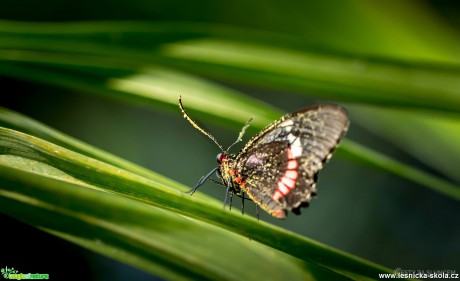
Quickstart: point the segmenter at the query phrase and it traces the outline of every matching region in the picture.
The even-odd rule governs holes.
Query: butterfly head
[[[217,155],[216,159],[219,165],[226,160],[227,156],[226,153],[221,153],[217,154]]]

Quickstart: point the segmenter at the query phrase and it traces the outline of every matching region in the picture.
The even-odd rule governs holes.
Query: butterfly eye
[[[223,163],[222,162],[226,157],[227,156],[223,153],[219,153],[217,156],[217,159],[216,159],[219,164]]]

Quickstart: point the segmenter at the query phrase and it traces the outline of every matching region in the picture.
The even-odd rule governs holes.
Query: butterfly
[[[191,195],[216,172],[226,189],[225,206],[229,196],[237,195],[245,199],[245,194],[255,203],[274,217],[281,219],[285,219],[289,210],[300,215],[300,208],[308,206],[310,199],[316,195],[316,184],[319,172],[329,159],[348,129],[349,123],[348,113],[343,107],[335,105],[318,105],[307,107],[286,115],[269,125],[259,133],[250,139],[244,147],[235,155],[228,152],[230,148],[241,140],[252,119],[245,124],[236,141],[225,151],[213,136],[201,128],[186,112],[179,96],[179,106],[186,119],[198,130],[215,142],[222,152],[217,155],[218,166],[205,176],[202,177],[191,191]]]

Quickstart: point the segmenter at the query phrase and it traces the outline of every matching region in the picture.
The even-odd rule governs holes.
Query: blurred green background
[[[265,47],[282,48],[288,44],[290,50],[344,58],[360,63],[368,61],[440,71],[438,76],[426,76],[429,81],[460,78],[460,3],[453,1],[392,1],[372,2],[360,0],[350,1],[209,1],[80,1],[67,3],[45,0],[4,2],[0,11],[2,28],[0,61],[1,86],[0,105],[26,115],[83,141],[190,186],[215,166],[216,146],[193,129],[183,118],[173,103],[181,93],[186,108],[196,93],[186,84],[173,84],[166,92],[171,96],[152,103],[115,98],[94,88],[87,88],[63,81],[52,81],[25,73],[20,69],[41,69],[55,73],[62,61],[50,59],[50,65],[31,56],[30,60],[3,51],[14,51],[14,39],[25,39],[21,50],[41,49],[35,45],[27,46],[28,32],[22,31],[20,22],[125,21],[127,26],[135,21],[177,25],[177,31],[160,36],[124,38],[106,38],[99,43],[103,54],[104,45],[130,47],[143,51],[160,47],[155,44],[179,44],[199,25],[217,35],[222,29],[228,41],[236,37],[241,42],[253,44],[240,30],[254,30]],[[261,219],[301,234],[328,245],[391,268],[460,270],[458,255],[460,251],[460,205],[455,198],[438,193],[390,173],[351,161],[339,155],[332,158],[319,177],[318,196],[300,216],[290,215],[286,221],[279,221],[262,212]],[[373,93],[353,95],[353,88],[348,94],[313,85],[310,90],[276,81],[266,81],[231,68],[218,72],[211,66],[198,66],[191,62],[159,60],[159,64],[207,79],[287,112],[318,102],[340,103],[349,109],[352,123],[347,138],[457,185],[459,184],[460,125],[459,112],[460,88],[451,88],[444,99],[429,95],[431,88],[420,87],[426,96],[408,96],[408,100],[400,101],[397,96],[372,99]],[[42,272],[48,271],[57,275],[77,269],[84,273],[86,280],[124,280],[132,275],[139,280],[151,280],[151,275],[82,249],[36,230],[9,217],[1,216],[2,236],[8,250],[15,252],[29,251],[30,255],[1,255],[0,266],[6,263]],[[212,118],[213,113],[192,105],[192,114],[225,146],[233,142],[246,116],[228,121]],[[57,73],[79,76],[97,83],[104,80],[107,70],[91,66],[77,66]],[[210,183],[199,190],[223,201],[225,190]],[[53,259],[46,260],[35,254],[49,249],[43,245],[53,245]],[[255,216],[254,204],[247,204],[247,215]],[[282,43],[271,38],[283,38]],[[108,75],[117,72],[115,66]],[[157,34],[163,33],[159,24]],[[39,33],[46,33],[46,25]],[[234,207],[241,207],[237,199]],[[226,27],[232,30],[228,36]]]

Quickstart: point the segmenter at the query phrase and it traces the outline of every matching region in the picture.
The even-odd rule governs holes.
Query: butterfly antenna
[[[229,151],[231,147],[238,143],[239,142],[241,142],[244,135],[251,122],[252,122],[254,118],[252,116],[245,124],[241,130],[238,137],[236,141],[229,146],[226,151]]]
[[[211,134],[207,132],[203,129],[192,119],[190,117],[185,110],[182,104],[181,97],[180,95],[179,98],[179,106],[183,114],[185,119],[194,127],[199,131],[205,135],[210,139],[220,148],[222,152],[225,152],[223,148]]]

